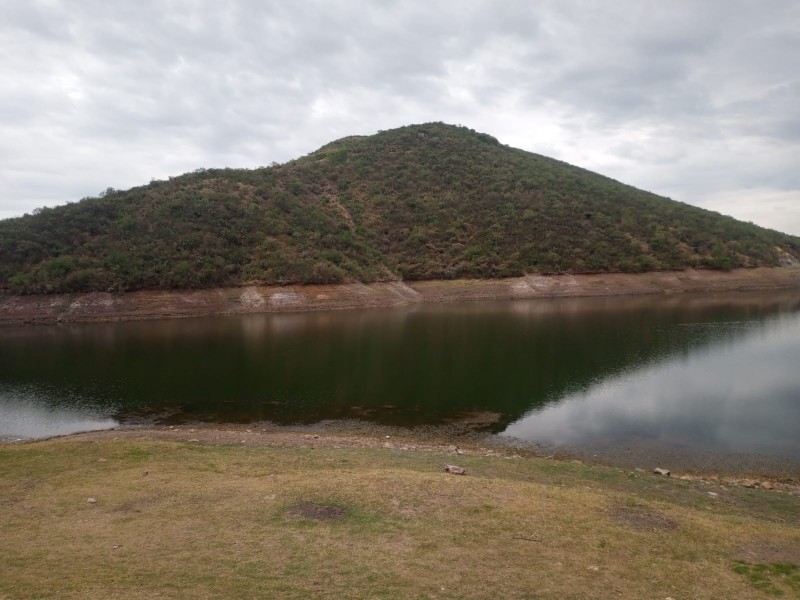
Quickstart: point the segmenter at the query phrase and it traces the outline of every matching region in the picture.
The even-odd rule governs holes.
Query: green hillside
[[[251,170],[217,169],[201,170],[125,191],[108,190],[99,197],[0,222],[0,290],[10,293],[43,293],[171,288],[196,288],[258,283],[268,284],[504,277],[536,272],[555,273],[633,272],[701,267],[724,268],[777,265],[786,252],[800,258],[800,239],[647,193],[602,176],[553,159],[501,145],[495,138],[466,128],[432,123],[339,140],[290,163]]]

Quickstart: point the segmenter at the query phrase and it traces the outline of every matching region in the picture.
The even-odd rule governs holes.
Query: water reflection
[[[545,300],[422,306],[382,310],[281,314],[0,330],[0,402],[3,433],[19,437],[38,419],[42,436],[62,433],[60,423],[107,424],[140,416],[165,415],[171,421],[313,423],[329,419],[364,419],[383,424],[407,426],[448,423],[472,413],[500,414],[499,421],[484,424],[487,429],[536,441],[576,444],[593,437],[620,443],[633,436],[721,448],[764,448],[800,456],[797,446],[797,387],[791,387],[798,364],[798,293],[718,296],[679,296]]]
[[[13,441],[71,434],[81,432],[115,428],[120,424],[116,420],[107,416],[108,407],[101,408],[92,401],[65,394],[54,395],[45,389],[18,387],[0,386],[0,441]]]
[[[650,439],[669,446],[724,452],[753,452],[800,457],[800,377],[797,370],[800,365],[800,315],[789,315],[763,323],[756,321],[681,324],[694,330],[712,332],[714,341],[710,346],[666,358],[659,361],[592,384],[587,389],[567,394],[543,408],[538,408],[507,427],[503,435],[554,445],[582,445],[610,440]]]

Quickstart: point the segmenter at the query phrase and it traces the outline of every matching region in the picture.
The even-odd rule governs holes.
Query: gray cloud
[[[109,186],[124,188],[205,166],[251,167],[294,158],[338,137],[432,120],[460,123],[494,135],[510,145],[557,157],[652,191],[773,226],[776,206],[781,205],[780,228],[800,235],[800,201],[792,205],[786,198],[800,199],[800,64],[800,8],[789,0],[763,2],[550,2],[376,2],[142,1],[40,1],[0,4],[0,125],[0,218],[98,193]]]

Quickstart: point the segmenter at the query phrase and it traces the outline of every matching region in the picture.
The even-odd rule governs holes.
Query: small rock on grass
[[[97,503],[97,499],[94,497],[91,497],[87,498],[86,502],[90,504],[94,504]]]
[[[445,465],[444,470],[445,472],[458,475],[465,475],[466,471],[465,468],[460,467],[455,465]]]
[[[668,477],[671,476],[671,472],[667,469],[659,468],[661,467],[656,467],[653,471],[654,474]]]

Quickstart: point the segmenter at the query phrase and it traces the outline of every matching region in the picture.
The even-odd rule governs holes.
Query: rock
[[[760,484],[756,481],[752,480],[743,480],[742,482],[741,480],[741,485],[746,488],[758,488]]]
[[[200,440],[196,438],[190,438],[192,439],[188,439],[187,442],[192,443],[198,443]]]
[[[444,470],[445,472],[458,475],[465,475],[466,471],[465,468],[460,467],[455,465],[445,465]]]
[[[657,467],[653,470],[653,474],[664,476],[668,476],[667,477],[671,476],[671,472],[667,469],[665,469]]]
[[[709,491],[709,492],[706,493],[713,498],[717,498],[719,495],[718,493]]]
[[[768,481],[763,481],[765,482],[761,482],[760,487],[765,490],[774,490],[775,488],[774,484],[773,483]]]
[[[107,459],[105,458],[98,458],[98,462],[107,462]]]
[[[97,503],[97,499],[94,497],[91,497],[87,498],[86,502],[90,504],[94,504]]]

